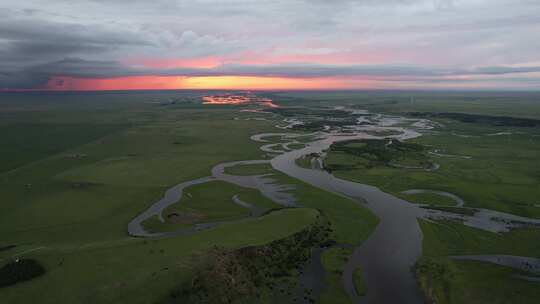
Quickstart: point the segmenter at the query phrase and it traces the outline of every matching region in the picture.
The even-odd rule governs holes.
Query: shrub
[[[0,287],[12,285],[20,282],[29,280],[42,275],[45,273],[45,269],[38,261],[31,259],[24,259],[15,261],[9,263],[0,268]]]

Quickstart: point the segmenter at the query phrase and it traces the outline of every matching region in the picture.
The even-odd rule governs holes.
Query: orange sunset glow
[[[134,76],[130,77],[106,78],[101,79],[97,78],[93,79],[87,78],[61,77],[54,77],[45,85],[45,89],[50,90],[74,90],[81,91],[104,90],[133,90],[156,89],[162,90],[169,89],[229,89],[270,90],[293,89],[301,90],[314,89],[337,89],[360,88],[369,88],[375,85],[373,81],[355,78],[335,77],[313,78],[257,77],[259,76],[214,76],[196,77],[174,76]]]

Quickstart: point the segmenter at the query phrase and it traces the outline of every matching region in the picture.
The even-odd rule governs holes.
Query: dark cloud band
[[[536,39],[540,24],[540,2],[527,0],[489,0],[466,1],[444,0],[341,0],[337,1],[307,0],[248,1],[242,0],[219,1],[205,0],[181,1],[102,1],[98,0],[64,1],[48,1],[42,0],[8,1],[0,3],[0,89],[41,88],[52,78],[60,76],[80,78],[111,78],[135,76],[248,76],[310,78],[325,77],[362,77],[368,79],[402,80],[435,83],[450,80],[464,82],[468,79],[481,77],[501,80],[501,85],[510,84],[523,75],[523,83],[535,83],[531,79],[540,78],[540,40]],[[151,68],[127,64],[137,58],[159,61],[163,59],[194,59],[207,57],[228,58],[236,58],[214,68]],[[319,60],[316,55],[337,56],[344,51],[355,56],[345,60]],[[279,58],[274,60],[250,60],[250,54]],[[278,60],[291,54],[298,60]],[[271,62],[271,64],[245,64],[245,62]],[[402,61],[409,64],[390,64]],[[514,80],[505,82],[511,76]]]

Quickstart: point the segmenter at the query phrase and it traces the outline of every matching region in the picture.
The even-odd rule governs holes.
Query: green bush
[[[12,285],[20,282],[29,280],[44,274],[45,273],[45,269],[40,263],[35,260],[31,259],[24,259],[20,260],[14,261],[3,266],[0,270],[0,287]]]

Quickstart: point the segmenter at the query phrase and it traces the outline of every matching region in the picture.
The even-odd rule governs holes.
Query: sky
[[[318,89],[395,89],[540,90],[540,0],[301,0],[238,0],[224,1],[197,0],[179,1],[157,0],[80,0],[74,1],[0,0],[0,90],[118,90],[141,89]]]

